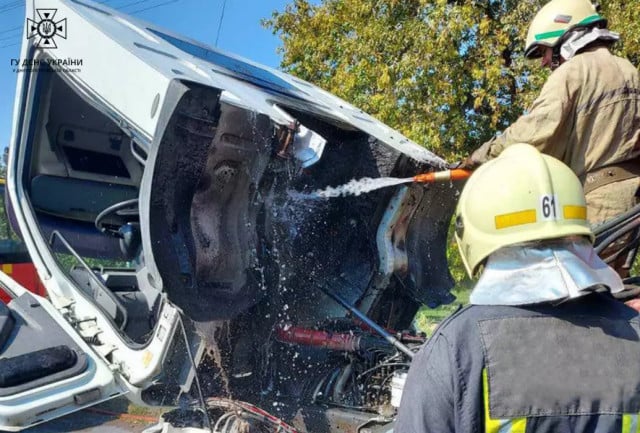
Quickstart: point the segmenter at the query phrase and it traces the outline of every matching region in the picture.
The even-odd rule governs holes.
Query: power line
[[[0,9],[3,9],[9,7],[19,6],[24,4],[24,2],[19,0],[13,0],[15,1],[10,1],[0,5]]]
[[[10,3],[3,6],[0,6],[0,14],[5,13],[10,11],[21,7],[25,5],[20,1],[15,1],[17,2]]]
[[[2,45],[1,44],[0,49],[5,48],[12,47],[18,45],[20,45],[20,42],[16,42],[16,43],[6,45]]]
[[[217,47],[220,34],[224,17],[225,8],[226,4],[226,0],[223,0],[223,2],[221,14],[218,25],[218,27],[214,46]]]
[[[22,26],[18,26],[18,27],[11,28],[3,30],[0,30],[0,34],[2,34],[10,32],[17,30],[21,30],[22,28]]]
[[[124,0],[124,2],[121,0],[122,4],[116,4],[120,1],[119,0],[115,0],[115,3],[109,0],[103,0],[102,4],[114,9],[119,10],[122,8],[129,6],[129,5],[137,3],[141,1],[149,1],[147,0],[135,0],[137,1]]]
[[[131,15],[134,15],[141,12],[151,10],[173,3],[180,1],[178,0],[169,0],[164,2],[155,4],[151,6],[128,12],[127,13]],[[134,1],[116,8],[114,9],[121,11],[121,9],[130,6],[132,6],[143,3],[151,0],[136,0]],[[18,27],[7,29],[0,31],[0,34],[7,33],[17,30],[22,30],[22,26],[18,26]],[[19,40],[18,42],[10,44],[0,45],[0,49],[12,47],[20,44]],[[3,38],[0,38],[0,41],[12,39],[21,35],[16,35]],[[108,0],[104,0],[103,3],[110,1]]]
[[[147,2],[151,0],[136,0],[120,6],[116,8],[121,11],[122,9],[139,4]]]
[[[165,2],[157,4],[156,5],[141,9],[129,12],[132,15],[141,12],[154,9],[165,5],[177,2],[179,0],[170,0]]]
[[[12,36],[8,36],[0,38],[0,42],[1,41],[7,40],[14,39],[19,36],[21,35],[10,35]]]

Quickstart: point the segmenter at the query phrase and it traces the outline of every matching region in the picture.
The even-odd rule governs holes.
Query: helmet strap
[[[559,67],[561,63],[561,60],[560,47],[558,46],[554,47],[553,46],[552,53],[551,63],[550,66],[551,70],[554,70]]]

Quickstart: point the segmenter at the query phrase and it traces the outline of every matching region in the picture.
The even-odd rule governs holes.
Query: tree
[[[515,120],[536,96],[547,75],[534,61],[524,60],[523,52],[528,24],[535,13],[546,0],[323,0],[317,5],[305,0],[295,0],[281,12],[276,12],[263,23],[282,39],[282,68],[343,98],[405,134],[413,140],[449,158],[457,158],[463,156]],[[623,0],[602,1],[603,13],[610,18],[611,27],[621,31],[625,41],[616,48],[619,54],[631,53],[630,60],[637,60],[640,46],[640,4]]]
[[[0,161],[0,209],[0,240],[15,239],[16,235],[11,228],[6,211],[6,205],[5,201],[6,199],[5,184],[6,174],[7,154],[8,150],[5,146],[3,157]]]

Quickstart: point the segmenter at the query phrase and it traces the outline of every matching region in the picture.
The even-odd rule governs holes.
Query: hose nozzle
[[[466,170],[462,169],[453,169],[451,170],[446,170],[442,171],[425,173],[414,176],[413,179],[414,182],[423,183],[432,183],[436,182],[449,181],[462,180],[467,178],[471,175],[471,171]]]

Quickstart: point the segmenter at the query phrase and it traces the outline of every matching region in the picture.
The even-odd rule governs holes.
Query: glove
[[[476,168],[480,165],[479,163],[473,160],[471,156],[468,156],[468,157],[459,162],[457,167],[454,167],[461,169],[472,170]]]
[[[625,305],[637,311],[640,311],[640,300],[639,298],[635,298],[625,302]]]

